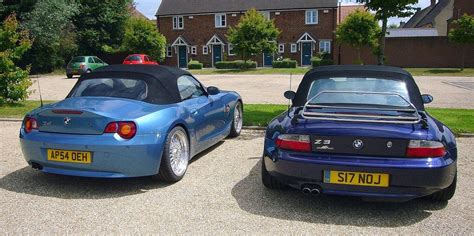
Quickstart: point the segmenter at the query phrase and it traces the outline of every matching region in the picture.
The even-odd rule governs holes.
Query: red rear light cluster
[[[24,121],[24,129],[26,133],[30,133],[31,131],[39,129],[38,128],[38,124],[36,118],[26,117]]]
[[[137,131],[136,124],[133,122],[110,122],[106,127],[104,131],[104,133],[117,133],[121,138],[126,139],[131,139],[135,136]]]
[[[282,134],[277,137],[276,142],[277,147],[281,149],[294,151],[303,152],[311,152],[311,148],[310,137],[307,135],[298,135],[286,134]]]
[[[446,150],[444,145],[442,143],[434,141],[418,140],[411,140],[407,149],[407,157],[418,158],[442,157],[446,154]]]

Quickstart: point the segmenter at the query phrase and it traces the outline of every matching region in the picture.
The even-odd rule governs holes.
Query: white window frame
[[[284,43],[280,43],[278,46],[278,52],[281,53],[285,53],[285,44]]]
[[[166,56],[168,57],[172,57],[173,56],[172,53],[172,46],[167,46],[166,51]]]
[[[306,10],[305,15],[305,23],[308,25],[315,25],[319,23],[319,13],[317,9],[313,9],[311,10]],[[312,14],[309,16],[310,13],[313,13],[314,11],[314,15]]]
[[[271,15],[270,11],[259,11],[259,13],[260,13],[266,18],[264,19],[271,20]]]
[[[331,53],[331,49],[332,45],[330,44],[332,44],[331,40],[320,40],[319,43],[319,52],[321,53],[325,52],[323,53]],[[328,46],[327,48],[325,47]],[[325,50],[326,49],[328,50]]]
[[[228,56],[235,56],[236,54],[237,53],[232,53],[233,47],[233,45],[232,44],[228,44]]]
[[[291,44],[290,48],[291,46],[291,53],[297,53],[298,49],[298,48],[297,44],[293,44],[295,43]]]
[[[191,49],[191,54],[193,55],[197,55],[197,47],[196,46],[192,46]]]
[[[172,21],[174,31],[175,30],[180,30],[184,29],[184,17],[182,16],[173,16]]]
[[[220,14],[215,14],[215,28],[223,28],[227,27],[227,17],[225,13],[218,13]],[[224,20],[221,18],[224,17]],[[225,24],[222,24],[223,23]]]
[[[208,55],[209,53],[209,47],[206,45],[205,45],[202,47],[203,55]]]

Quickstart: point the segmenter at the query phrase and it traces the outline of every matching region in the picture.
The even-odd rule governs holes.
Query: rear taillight
[[[278,148],[288,150],[302,152],[310,152],[311,150],[311,146],[310,139],[308,135],[302,135],[282,134],[284,135],[279,135],[276,140],[276,144]]]
[[[38,124],[36,119],[30,117],[26,117],[24,121],[24,129],[26,133],[30,133],[31,131],[39,129],[38,128]]]
[[[407,152],[406,157],[419,158],[441,157],[442,157],[446,154],[446,150],[444,145],[442,143],[434,141],[420,140],[411,140],[407,149]]]
[[[110,122],[106,127],[104,131],[104,133],[117,133],[121,138],[126,139],[131,139],[135,136],[137,131],[136,124],[133,122]]]

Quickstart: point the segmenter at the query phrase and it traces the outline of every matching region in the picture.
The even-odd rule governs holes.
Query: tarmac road
[[[72,233],[79,234],[118,233],[217,234],[341,234],[435,234],[472,235],[474,231],[474,164],[472,156],[474,152],[474,139],[458,139],[460,155],[458,164],[459,172],[458,192],[449,203],[433,203],[422,199],[403,203],[382,203],[364,202],[356,198],[325,196],[317,198],[306,196],[297,191],[273,191],[265,189],[260,182],[260,160],[263,144],[263,132],[246,131],[239,139],[225,140],[193,161],[185,177],[181,182],[170,185],[145,178],[112,180],[79,178],[44,174],[27,167],[20,150],[18,136],[19,122],[0,122],[1,129],[0,138],[0,233],[14,234],[27,233],[59,234]]]
[[[283,93],[289,89],[289,75],[226,75],[197,75],[196,77],[206,86],[216,86],[223,90],[231,90],[239,92],[243,98],[245,104],[286,104],[289,102],[283,97]],[[472,95],[474,92],[474,78],[470,77],[422,77],[414,77],[423,94],[430,94],[434,96],[434,102],[428,105],[429,107],[474,109],[474,98]],[[61,100],[65,98],[78,79],[67,79],[63,76],[43,76],[39,77],[43,99],[46,100]],[[296,90],[302,79],[303,75],[294,75],[292,82],[292,89]],[[30,89],[36,91],[30,96],[29,100],[39,100],[38,86],[36,82]],[[32,77],[35,82],[37,77]]]

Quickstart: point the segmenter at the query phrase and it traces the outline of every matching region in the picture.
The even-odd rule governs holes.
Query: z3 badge
[[[314,145],[316,145],[316,149],[319,150],[334,150],[334,148],[329,146],[331,144],[331,140],[327,139],[326,140],[322,139],[316,139],[315,138]]]

